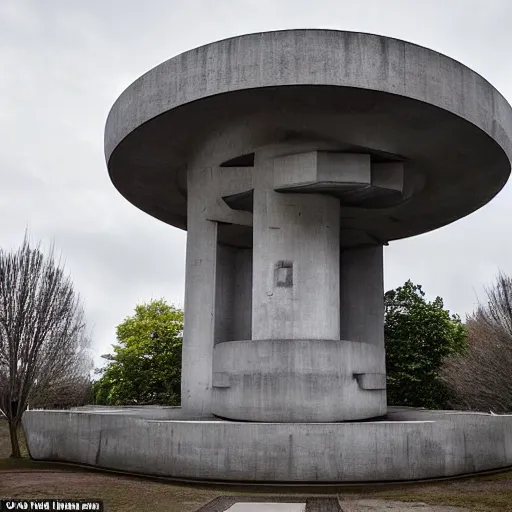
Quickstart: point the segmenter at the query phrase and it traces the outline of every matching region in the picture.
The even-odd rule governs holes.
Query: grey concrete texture
[[[89,405],[70,409],[74,412],[86,414],[106,414],[130,416],[154,420],[173,420],[175,419],[182,420],[216,419],[212,414],[208,417],[203,416],[199,417],[197,415],[189,414],[178,406],[110,406]]]
[[[341,251],[340,256],[340,335],[341,339],[373,344],[381,350],[384,359],[384,286],[383,247],[379,245],[372,245]]]
[[[263,147],[254,157],[254,175],[243,173],[239,180],[233,172],[224,173],[225,168],[198,170],[211,158],[208,151],[196,155],[196,165],[188,171],[188,228],[185,309],[186,313],[182,364],[182,405],[193,417],[210,416],[214,409],[219,416],[236,420],[267,421],[337,421],[367,418],[385,413],[385,390],[357,387],[356,373],[384,374],[384,343],[383,330],[384,304],[382,246],[374,239],[366,240],[364,247],[351,248],[343,245],[352,236],[340,229],[340,198],[318,194],[293,194],[276,192],[273,188],[280,159],[291,151],[309,155],[312,147],[328,149],[329,145],[315,141],[299,142],[295,141]],[[213,373],[223,373],[212,368],[215,347],[224,342],[239,342],[246,340],[279,340],[287,344],[291,340],[344,340],[372,344],[375,348],[365,366],[350,357],[340,362],[346,355],[335,354],[329,349],[315,357],[335,356],[336,371],[322,373],[317,365],[308,374],[292,356],[291,345],[281,349],[287,356],[279,374],[272,375],[264,368],[233,377],[246,384],[225,389],[224,377],[215,376],[222,389],[215,389]],[[226,194],[242,194],[252,189],[252,226],[211,220],[216,199]],[[215,152],[226,143],[221,133],[216,139]],[[315,158],[300,159],[304,172]],[[317,351],[334,344],[311,343]],[[240,237],[240,227],[245,228],[247,237]],[[346,365],[348,361],[357,363],[353,370]],[[341,382],[350,383],[346,390],[341,387]],[[329,165],[338,162],[337,158],[328,161]],[[237,350],[233,347],[218,350]],[[257,349],[252,355],[259,358]]]
[[[252,285],[253,275],[252,271],[253,265],[252,261],[253,257],[252,250],[248,249],[239,249],[235,247],[223,245],[217,245],[216,269],[215,323],[214,344],[229,340],[242,340],[251,338],[252,328]]]
[[[280,340],[266,340],[234,341],[215,345],[213,363],[213,414],[234,420],[276,422],[327,422],[366,419],[386,414],[385,361],[383,348],[368,343],[331,340]]]
[[[317,193],[321,192],[330,194],[334,193],[340,198],[343,205],[352,206],[363,206],[373,208],[392,206],[403,201],[404,169],[404,162],[390,162],[382,163],[372,162],[370,154],[337,153],[324,151],[314,151],[305,153],[296,153],[275,159],[274,164],[274,190],[286,192]]]
[[[410,480],[453,476],[512,466],[512,416],[495,416],[479,414],[451,414],[441,420],[377,421],[349,423],[248,423],[225,421],[154,421],[121,414],[93,414],[59,411],[27,411],[23,418],[23,426],[31,456],[35,459],[73,462],[146,474],[181,478],[227,481],[264,482],[305,482],[314,483]]]
[[[252,335],[253,340],[278,339],[340,339],[340,319],[339,315],[340,287],[339,268],[340,240],[340,206],[338,198],[314,194],[284,194],[273,191],[273,160],[267,159],[266,164],[259,166],[254,191]],[[289,273],[289,280],[280,281],[280,275]]]
[[[368,152],[404,163],[404,195],[412,187],[417,191],[410,200],[375,214],[357,207],[350,221],[346,215],[347,228],[368,229],[384,241],[415,235],[447,224],[483,206],[502,188],[510,174],[512,111],[506,100],[486,80],[463,65],[441,54],[410,43],[376,35],[328,30],[287,30],[241,36],[213,43],[184,53],[161,64],[138,79],[120,96],[109,114],[105,134],[105,150],[111,178],[121,193],[138,207],[165,222],[187,230],[187,170],[197,165],[197,153],[209,154],[202,164],[214,168],[225,161],[298,136],[329,142],[340,151]],[[216,149],[212,137],[222,136],[224,144]]]
[[[335,421],[368,419],[386,413],[382,245],[440,227],[475,211],[494,197],[509,179],[512,154],[512,107],[486,80],[458,62],[430,50],[395,39],[360,33],[323,30],[289,30],[241,36],[199,47],[162,63],[129,86],[112,107],[105,130],[105,151],[110,177],[119,191],[137,207],[160,220],[188,231],[181,410],[141,409],[60,413],[29,410],[23,419],[32,456],[38,459],[65,460],[149,474],[201,479],[278,482],[326,482],[406,480],[455,475],[512,465],[512,417],[392,410],[388,421],[329,423]],[[235,421],[206,420],[214,415]]]
[[[512,152],[512,108],[488,82],[456,61],[416,45],[369,34],[323,30],[288,30],[241,36],[203,46],[166,61],[138,79],[120,96],[109,115],[105,132],[106,161],[113,184],[131,202],[153,216],[188,231],[183,359],[182,405],[189,417],[208,417],[214,412],[227,418],[260,421],[326,421],[360,419],[384,412],[385,390],[380,389],[383,371],[371,365],[383,358],[382,247],[386,242],[431,230],[465,216],[489,201],[509,178]],[[332,373],[305,372],[287,347],[287,363],[272,374],[266,371],[264,361],[252,374],[211,368],[216,345],[243,340],[343,340],[372,344],[377,353],[364,370],[342,364]]]

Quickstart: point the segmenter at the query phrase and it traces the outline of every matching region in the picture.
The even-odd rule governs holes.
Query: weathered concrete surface
[[[83,414],[27,413],[25,421],[36,457],[74,460],[98,465],[189,478],[277,481],[349,481],[428,478],[501,467],[511,463],[510,419],[475,415],[420,414],[433,421],[410,421],[411,411],[393,411],[398,421],[338,424],[313,422],[366,419],[386,412],[383,322],[382,247],[390,241],[436,229],[473,212],[494,197],[509,178],[512,153],[512,107],[485,79],[454,60],[413,44],[374,35],[324,30],[288,30],[242,36],[206,45],[170,59],[142,76],[121,95],[109,114],[105,134],[105,151],[110,177],[120,192],[137,207],[166,223],[188,230],[182,380],[182,410],[167,414],[192,421],[148,421],[135,411],[113,414]],[[251,421],[255,424],[195,421],[214,414],[224,418]]]
[[[80,413],[107,414],[136,417],[154,420],[192,420],[196,421],[202,419],[217,419],[212,415],[205,417],[191,414],[179,407],[173,406],[96,406],[91,405],[73,408],[72,411]]]
[[[272,190],[273,173],[272,160],[268,160],[269,165],[260,165],[254,193],[253,269],[252,340],[279,339],[340,339],[339,316],[339,280],[340,228],[339,222],[340,206],[338,198],[314,194],[281,194]],[[271,184],[264,182],[266,173]]]
[[[384,373],[382,245],[370,238],[357,248],[343,247],[348,235],[340,227],[340,198],[318,193],[284,193],[274,190],[275,182],[283,170],[282,162],[290,153],[299,154],[300,171],[308,175],[310,165],[316,166],[312,173],[333,174],[335,169],[343,174],[347,158],[330,152],[332,145],[316,141],[278,143],[261,148],[254,156],[251,179],[245,171],[239,181],[231,171],[245,168],[216,167],[198,171],[227,143],[224,134],[216,134],[213,148],[198,152],[189,171],[189,227],[187,247],[186,306],[183,359],[182,405],[189,415],[200,417],[216,414],[229,419],[259,421],[335,421],[364,419],[385,414],[385,390],[375,384]],[[252,372],[236,371],[235,382],[244,382],[243,387],[235,384],[228,390],[225,383],[225,370],[217,369],[216,383],[212,383],[212,358],[215,345],[240,340],[283,342],[282,353],[288,355],[280,360],[279,375],[272,375],[259,358],[258,349],[252,354],[255,362]],[[211,222],[207,206],[216,198],[245,195],[248,186],[252,192],[251,213],[252,225]],[[328,374],[306,357],[301,362],[290,353],[292,340],[306,340],[313,345],[319,361],[332,357],[337,370]],[[313,343],[313,340],[354,341],[373,345],[370,358],[363,366],[353,352],[334,354],[329,348],[332,344]],[[357,179],[360,164],[370,164],[365,155],[348,155],[349,172]],[[372,373],[373,383],[364,388],[357,385],[357,374]],[[219,241],[231,230],[230,240]],[[239,227],[246,230],[241,238]],[[324,151],[310,152],[313,147]],[[223,344],[222,353],[229,349]]]
[[[109,114],[105,132],[105,152],[111,180],[121,193],[136,206],[167,223],[188,230],[182,381],[182,406],[188,417],[209,417],[213,409],[212,361],[215,345],[238,340],[341,340],[368,343],[380,349],[383,360],[382,247],[391,240],[412,236],[446,225],[480,208],[502,188],[509,176],[512,153],[512,108],[486,80],[458,62],[430,50],[398,40],[368,34],[323,30],[287,30],[242,36],[206,45],[168,60],[142,76],[119,97]],[[371,407],[356,407],[356,395],[342,394],[345,413],[326,418],[327,395],[316,411],[295,415],[262,413],[266,404],[257,401],[283,388],[281,377],[268,375],[268,382],[281,382],[277,390],[268,385],[263,395],[258,383],[252,393],[227,387],[219,376],[215,407],[234,418],[316,420],[366,418]],[[380,371],[372,370],[372,377],[358,377],[368,393],[378,391]],[[303,371],[288,366],[288,388],[299,384],[294,378]],[[345,368],[352,381],[358,370]],[[327,384],[314,392],[327,393]],[[227,402],[220,405],[222,392]],[[308,395],[298,390],[297,397]]]
[[[512,416],[497,416],[470,414],[457,414],[446,416],[447,420],[427,421],[393,421],[350,423],[246,423],[223,421],[152,421],[126,415],[112,414],[45,411],[29,411],[24,414],[23,425],[31,455],[34,459],[66,461],[155,475],[213,480],[284,482],[339,482],[407,480],[452,476],[505,467],[512,465]]]
[[[406,42],[368,34],[323,30],[287,30],[242,36],[206,45],[168,60],[142,76],[119,97],[109,114],[105,132],[105,153],[112,182],[136,206],[167,223],[188,230],[182,381],[182,406],[188,417],[209,417],[214,409],[236,419],[310,421],[368,418],[369,411],[382,408],[362,403],[357,409],[358,395],[344,390],[339,407],[330,407],[328,378],[306,378],[302,367],[282,366],[281,375],[247,374],[244,386],[225,387],[226,376],[218,375],[214,407],[212,362],[215,346],[239,340],[344,340],[372,344],[384,359],[382,313],[382,245],[443,226],[483,206],[502,188],[509,176],[512,151],[512,110],[504,98],[479,75],[450,58]],[[343,373],[365,395],[382,395],[380,370],[370,369],[371,376],[356,376],[359,370],[345,367]],[[262,400],[298,386],[298,391],[284,393],[289,397],[308,397],[294,415],[285,408],[277,415],[278,398],[268,409]],[[265,387],[255,381],[265,375]],[[318,384],[314,392],[303,391]]]
[[[240,36],[206,45],[184,53],[161,64],[138,79],[120,96],[110,112],[105,132],[105,151],[111,178],[121,193],[142,210],[170,224],[187,229],[186,168],[214,134],[224,137],[225,144],[213,152],[209,167],[248,153],[260,147],[290,139],[294,134],[331,142],[345,151],[350,148],[365,148],[393,155],[406,164],[404,190],[411,186],[411,176],[423,176],[429,186],[408,202],[389,209],[385,214],[367,218],[363,211],[345,218],[346,226],[370,230],[380,240],[387,241],[414,235],[440,227],[470,213],[490,200],[504,185],[510,173],[512,111],[506,100],[483,78],[465,66],[441,54],[413,44],[376,35],[326,30],[285,30]]]
[[[340,257],[340,320],[341,339],[359,342],[371,343],[380,348],[382,360],[385,360],[384,343],[384,289],[383,266],[383,246],[375,245],[342,250]]]
[[[215,344],[227,341],[246,339],[251,339],[252,305],[252,281],[253,277],[252,266],[252,250],[218,244],[217,249],[216,280],[215,314]]]
[[[213,414],[225,418],[247,421],[290,422],[326,422],[365,419],[384,415],[386,411],[385,364],[382,348],[368,343],[333,340],[256,340],[221,343],[215,346],[213,364]],[[375,385],[379,379],[381,385]]]
[[[188,228],[185,281],[185,299],[184,310],[187,311],[184,326],[184,341],[182,351],[182,375],[181,402],[185,410],[199,417],[211,414],[211,365],[215,334],[215,313],[217,242],[217,224],[209,220],[204,206],[210,197],[210,191],[216,188],[215,176],[208,169],[194,168],[188,172],[188,188],[189,192],[188,209]]]

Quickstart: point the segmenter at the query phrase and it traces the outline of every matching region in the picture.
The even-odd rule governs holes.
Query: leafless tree
[[[486,294],[487,300],[485,304],[479,307],[479,312],[482,318],[489,326],[498,331],[503,331],[503,334],[512,340],[512,278],[500,272],[497,277],[493,286],[486,288]]]
[[[35,385],[34,390],[27,405],[32,409],[64,409],[91,404],[94,400],[93,391],[93,383],[89,376],[77,375],[61,379],[57,379],[46,388],[42,389]]]
[[[512,278],[500,273],[492,286],[486,289],[486,301],[479,306],[476,312],[467,319],[468,347],[466,354],[451,358],[446,361],[442,371],[442,377],[454,395],[453,406],[459,408],[498,413],[512,413]]]
[[[88,374],[90,359],[87,354],[88,339],[86,334],[83,310],[79,296],[75,292],[70,278],[64,272],[60,262],[55,263],[53,249],[47,257],[43,253],[39,244],[32,248],[26,235],[23,244],[18,250],[10,252],[0,250],[0,408],[8,419],[13,458],[21,456],[18,434],[22,416],[29,402],[49,390],[58,388],[57,383],[68,380],[73,381]]]

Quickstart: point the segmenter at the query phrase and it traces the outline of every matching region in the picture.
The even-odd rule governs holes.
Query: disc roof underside
[[[407,237],[435,229],[467,215],[487,203],[505,185],[510,173],[512,112],[507,102],[483,79],[460,64],[429,50],[399,41],[363,34],[327,31],[285,31],[247,36],[212,44],[176,57],[149,72],[127,89],[114,106],[108,120],[105,139],[108,168],[113,183],[124,197],[145,212],[169,224],[186,229],[187,203],[186,170],[198,152],[203,152],[209,141],[220,139],[225,142],[211,151],[212,166],[250,154],[265,146],[306,140],[319,141],[338,151],[368,153],[374,158],[403,161],[405,176],[421,177],[422,185],[408,200],[389,208],[370,209],[353,207],[342,209],[342,225],[345,229],[364,230],[383,241]],[[292,52],[308,52],[308,41],[312,53],[324,54],[326,66],[320,79],[305,71],[302,77],[290,79],[294,72],[286,66]],[[442,82],[455,73],[448,65],[459,70],[460,80],[449,87],[425,88],[425,100],[392,87],[393,80],[436,80]],[[223,77],[228,86],[216,80],[217,87],[195,88],[188,81],[191,75],[205,73],[208,81],[208,64],[213,58],[223,70]],[[252,59],[274,76],[270,85],[266,76],[252,76],[250,87],[241,87],[240,72]],[[393,48],[398,45],[405,48],[420,64],[407,74],[407,61],[400,79],[389,75],[405,57]],[[382,57],[387,54],[389,74],[371,82],[376,71],[364,68]],[[345,60],[351,46],[355,56],[365,55],[358,67]],[[188,60],[188,74],[182,69],[181,90],[178,75],[168,74],[171,68],[183,67]],[[330,70],[328,65],[343,57],[346,65],[343,69]],[[239,77],[236,86],[226,73],[229,69]],[[271,54],[273,67],[257,59]],[[289,53],[276,61],[284,46]],[[332,45],[325,56],[326,39]],[[476,83],[468,86],[468,76]],[[282,43],[269,47],[269,41]]]

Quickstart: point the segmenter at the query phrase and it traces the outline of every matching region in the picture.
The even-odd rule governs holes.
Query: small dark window
[[[254,153],[249,153],[251,154],[242,155],[222,163],[220,167],[254,167],[254,163],[255,155]]]
[[[293,261],[277,261],[275,268],[275,287],[293,287]]]

